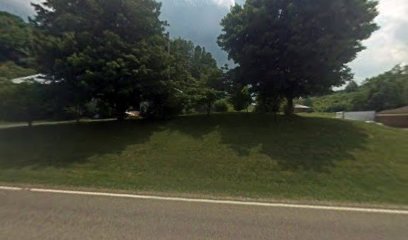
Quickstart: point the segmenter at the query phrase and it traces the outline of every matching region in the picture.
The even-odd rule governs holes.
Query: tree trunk
[[[294,98],[290,97],[285,98],[287,99],[287,104],[285,108],[285,114],[286,116],[290,116],[294,115],[294,104],[293,99]]]
[[[210,116],[211,112],[212,104],[211,102],[208,102],[207,107],[207,116]]]
[[[32,120],[28,120],[28,127],[32,127],[33,125],[33,121]]]
[[[76,123],[79,124],[81,117],[81,109],[80,105],[77,105],[76,108]]]

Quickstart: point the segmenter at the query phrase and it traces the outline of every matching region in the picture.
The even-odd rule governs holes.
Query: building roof
[[[16,84],[20,84],[26,82],[32,81],[40,83],[47,83],[46,76],[42,74],[34,74],[36,75],[32,75],[24,77],[16,78],[11,80],[12,82]]]
[[[310,109],[312,108],[304,105],[297,104],[293,107],[296,109]]]
[[[408,114],[408,106],[404,106],[406,107],[403,107],[395,109],[387,110],[386,110],[378,113],[381,114]]]

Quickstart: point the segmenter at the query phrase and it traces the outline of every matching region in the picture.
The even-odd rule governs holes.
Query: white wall
[[[362,121],[374,121],[375,119],[376,112],[374,111],[365,111],[363,112],[340,112],[336,114],[336,118],[340,118],[349,120]]]

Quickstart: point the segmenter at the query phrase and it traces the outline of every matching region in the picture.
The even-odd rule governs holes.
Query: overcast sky
[[[381,29],[374,33],[371,38],[363,42],[367,49],[359,54],[357,59],[350,64],[355,74],[355,77],[358,82],[362,82],[365,78],[375,76],[392,68],[395,64],[408,63],[408,0],[379,0],[379,10],[380,14],[376,20]],[[31,11],[29,4],[30,0],[0,0],[0,9],[13,12],[19,15],[23,15]],[[201,1],[212,2],[214,7],[223,8],[227,8],[236,2],[240,3],[244,0],[161,0],[164,2],[172,2],[181,6],[184,2],[189,2],[193,4],[197,4]],[[195,25],[194,20],[192,20],[190,25]],[[219,31],[218,25],[213,27]],[[198,26],[191,26],[192,28],[197,29]],[[216,24],[220,19],[212,22]],[[181,10],[178,14],[183,14]],[[200,23],[195,24],[200,25]]]
[[[387,70],[400,63],[408,63],[408,0],[380,0],[379,5],[380,16],[376,20],[381,28],[376,32],[367,40],[363,44],[368,48],[359,54],[357,59],[350,65],[353,69],[355,73],[356,79],[361,80],[367,77],[374,76]]]

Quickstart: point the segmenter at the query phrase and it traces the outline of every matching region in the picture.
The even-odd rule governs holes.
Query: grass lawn
[[[100,122],[0,129],[0,182],[50,185],[55,186],[102,188],[136,191],[186,193],[263,198],[303,200],[321,200],[366,203],[408,204],[408,131],[363,123],[316,117],[299,117],[289,120],[279,115],[276,121],[269,115],[238,113],[207,116],[187,116],[164,122],[149,123],[144,121]]]

